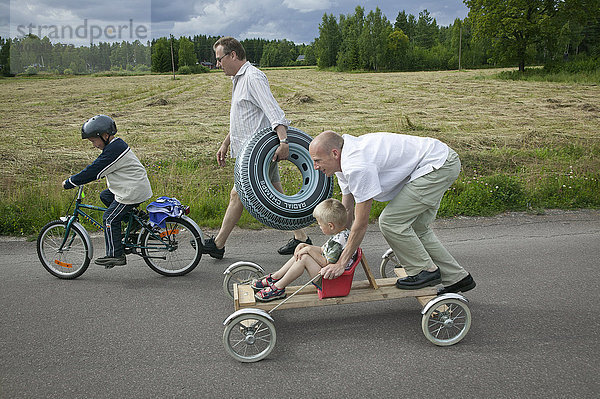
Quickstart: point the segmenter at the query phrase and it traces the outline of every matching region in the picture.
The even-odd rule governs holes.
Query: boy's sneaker
[[[255,280],[251,283],[251,287],[255,290],[258,291],[271,286],[280,279],[273,279],[271,274],[270,273],[267,277],[259,280]]]
[[[207,254],[216,259],[222,259],[224,255],[225,249],[225,247],[218,249],[214,241],[214,236],[204,241],[204,245],[202,251],[203,254]]]
[[[304,243],[311,245],[312,245],[312,241],[308,236],[306,241],[301,241],[293,237],[293,238],[289,240],[287,244],[278,249],[278,253],[282,255],[292,255],[299,244]]]
[[[281,289],[277,289],[275,285],[270,286],[255,293],[255,297],[258,301],[263,302],[267,302],[279,299],[282,299],[286,297],[285,288]]]
[[[122,255],[118,257],[111,257],[107,256],[95,259],[95,264],[103,266],[108,269],[109,268],[111,268],[115,266],[121,266],[126,265],[126,257],[124,253],[123,255]]]

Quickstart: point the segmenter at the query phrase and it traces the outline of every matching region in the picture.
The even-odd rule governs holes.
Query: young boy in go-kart
[[[62,183],[63,188],[70,189],[101,178],[106,177],[108,188],[100,193],[100,199],[108,209],[104,212],[103,219],[106,248],[106,256],[96,259],[94,263],[110,268],[127,264],[122,243],[121,221],[135,206],[149,199],[152,195],[151,187],[144,167],[124,140],[115,137],[117,130],[116,124],[113,119],[105,115],[96,115],[83,124],[81,131],[82,139],[87,139],[102,152],[95,161],[80,172],[70,177]]]
[[[322,202],[315,207],[313,214],[323,233],[332,237],[321,247],[302,243],[296,247],[294,254],[282,268],[262,279],[253,281],[252,286],[256,291],[255,296],[258,301],[265,302],[286,297],[285,287],[303,274],[305,269],[312,278],[319,274],[321,268],[328,264],[337,262],[339,257],[347,243],[350,231],[347,227],[347,211],[343,204],[338,200],[330,198]],[[346,267],[347,270],[352,264],[353,258]]]

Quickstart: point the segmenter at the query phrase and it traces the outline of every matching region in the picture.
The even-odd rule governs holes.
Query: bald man
[[[429,226],[434,221],[443,195],[459,175],[461,165],[458,155],[444,143],[436,139],[389,133],[371,133],[356,137],[349,135],[340,135],[332,131],[324,131],[311,142],[309,149],[316,170],[320,170],[328,176],[336,175],[342,194],[342,202],[346,206],[351,233],[347,245],[337,263],[326,266],[320,271],[324,278],[335,278],[343,274],[344,266],[361,243],[366,232],[373,201],[389,202],[379,218],[380,230],[407,272],[408,277],[397,279],[396,286],[400,289],[417,289],[442,283],[443,287],[438,288],[438,295],[453,292],[465,292],[475,287],[475,281],[458,263],[439,241]]]

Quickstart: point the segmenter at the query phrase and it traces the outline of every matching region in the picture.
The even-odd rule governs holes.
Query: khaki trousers
[[[435,235],[429,226],[435,219],[443,195],[457,178],[461,168],[460,158],[451,148],[447,160],[441,168],[433,171],[405,185],[396,197],[390,201],[380,216],[379,221],[380,230],[409,276],[413,276],[424,270],[436,265],[440,269],[443,285],[447,286],[458,282],[468,274],[445,248]]]

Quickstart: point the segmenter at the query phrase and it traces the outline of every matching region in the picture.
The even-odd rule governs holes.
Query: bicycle
[[[123,237],[124,253],[140,255],[153,271],[166,276],[182,276],[193,270],[201,260],[204,238],[201,230],[195,222],[187,216],[190,207],[185,207],[181,217],[167,217],[166,228],[154,227],[148,222],[148,214],[136,207],[124,218],[126,227]],[[74,279],[82,275],[87,269],[93,256],[93,246],[88,232],[79,221],[80,217],[104,232],[104,226],[83,210],[103,211],[107,208],[84,203],[83,185],[81,186],[64,217],[47,223],[40,231],[37,241],[37,253],[42,264],[49,273],[61,279]],[[72,215],[69,213],[74,201],[75,205]]]

